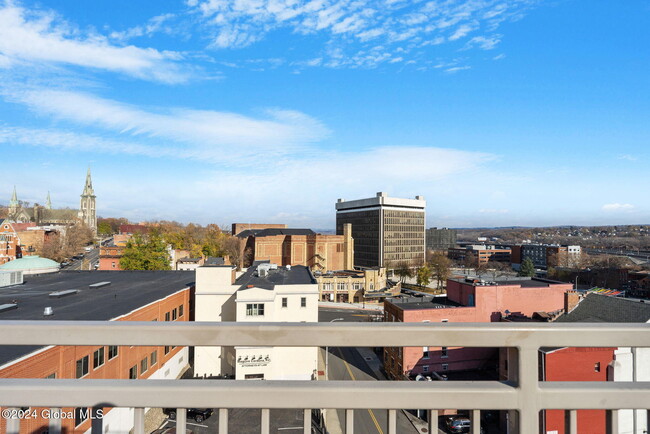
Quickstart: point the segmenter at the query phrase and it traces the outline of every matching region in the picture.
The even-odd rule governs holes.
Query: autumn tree
[[[432,277],[432,273],[431,268],[427,265],[429,264],[425,264],[418,268],[416,274],[417,285],[424,287],[428,285],[431,281]]]
[[[229,257],[230,263],[240,268],[243,259],[244,259],[243,255],[244,253],[242,247],[243,240],[235,236],[230,236],[224,239],[223,249],[224,253]],[[248,253],[252,256],[252,252]]]
[[[145,237],[140,234],[134,234],[128,242],[120,261],[120,268],[124,270],[171,270],[170,258],[166,248],[166,244],[160,235],[150,235]]]
[[[451,272],[451,260],[442,252],[434,252],[430,258],[430,261],[429,261],[432,274],[436,281],[436,287],[439,288],[445,283],[450,276]]]
[[[411,268],[409,263],[405,261],[402,261],[397,264],[397,266],[394,270],[394,274],[398,276],[400,278],[400,282],[404,283],[404,281],[408,278],[414,277],[413,276],[413,271]]]

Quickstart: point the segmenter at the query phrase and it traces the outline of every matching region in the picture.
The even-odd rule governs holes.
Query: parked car
[[[69,265],[70,265],[70,263],[66,261],[65,261],[61,263],[61,267],[65,267]]]
[[[446,422],[447,428],[450,433],[469,433],[471,430],[471,421],[468,417],[464,416],[453,416],[448,418]],[[483,434],[484,432],[483,426],[479,431]]]
[[[203,408],[190,408],[186,410],[187,418],[190,419],[194,419],[198,423],[202,422],[213,414],[213,409]],[[163,411],[164,414],[168,415],[169,419],[174,420],[176,419],[176,408],[164,408]]]

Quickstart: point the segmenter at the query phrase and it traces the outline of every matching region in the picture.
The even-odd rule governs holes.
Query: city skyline
[[[361,2],[325,1],[319,2],[191,1],[163,5],[101,1],[81,8],[74,2],[0,2],[0,140],[8,182],[0,186],[0,204],[8,204],[15,183],[19,199],[41,203],[50,190],[54,207],[77,207],[80,193],[78,180],[91,165],[99,217],[227,224],[235,221],[276,222],[319,228],[334,228],[336,200],[370,197],[382,190],[395,197],[424,196],[427,201],[427,226],[463,227],[640,224],[650,222],[650,208],[639,193],[650,188],[648,177],[641,175],[648,153],[648,59],[639,55],[647,45],[650,8],[641,0],[612,5],[591,5],[586,12],[579,1],[505,1]]]

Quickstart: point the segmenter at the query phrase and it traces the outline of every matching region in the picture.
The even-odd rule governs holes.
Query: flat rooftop
[[[404,198],[390,197],[384,192],[378,192],[375,197],[347,201],[344,199],[339,199],[335,205],[337,211],[360,209],[372,207],[372,208],[381,206],[385,207],[404,208],[409,208],[415,211],[425,211],[426,203],[423,196],[417,196],[414,198]]]
[[[195,271],[64,271],[40,276],[25,276],[25,284],[0,288],[0,305],[16,305],[13,309],[0,311],[0,326],[3,320],[49,320],[106,321],[126,314],[146,305],[166,297],[182,289],[194,286]],[[0,346],[0,366],[42,347],[37,346]],[[78,289],[78,292],[58,298],[50,297],[51,293]],[[45,307],[52,307],[53,315],[43,316]],[[88,286],[108,281],[109,285],[93,288]]]
[[[279,266],[275,269],[269,269],[264,276],[264,271],[258,270],[259,265],[269,264],[269,261],[255,261],[253,265],[247,269],[245,273],[236,280],[236,284],[240,285],[240,290],[244,290],[251,286],[264,289],[273,290],[276,285],[316,284],[317,283],[309,268],[301,265],[291,266],[289,270],[288,268]]]
[[[387,298],[386,301],[391,303],[396,307],[403,310],[441,309],[446,308],[464,307],[458,303],[451,301],[446,297],[420,296],[403,296]]]
[[[541,278],[536,278],[516,277],[518,278],[492,279],[485,279],[481,281],[477,278],[453,278],[449,280],[468,285],[479,286],[519,286],[523,288],[534,288],[549,287],[552,285],[560,285],[558,284],[566,285],[570,283]]]
[[[258,237],[262,237],[284,235],[316,235],[316,232],[310,229],[296,228],[267,228],[265,229],[250,229],[244,230],[236,235],[237,237],[242,238],[246,238],[250,236]]]

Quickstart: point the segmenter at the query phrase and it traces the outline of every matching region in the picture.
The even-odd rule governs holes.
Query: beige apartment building
[[[375,267],[370,269],[358,270],[343,270],[324,273],[315,273],[316,280],[318,284],[319,296],[319,301],[366,303],[377,303],[382,302],[385,298],[399,294],[401,289],[401,284],[393,284],[387,279],[386,268],[382,267]]]

